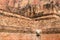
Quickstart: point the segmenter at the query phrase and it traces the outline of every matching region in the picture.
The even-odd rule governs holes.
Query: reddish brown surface
[[[18,33],[0,33],[0,39],[3,40],[60,40],[60,34],[42,34],[41,37],[38,37],[34,34],[30,34]]]
[[[35,40],[36,38],[35,34],[27,34],[21,33],[23,34],[19,33],[0,33],[1,34],[0,37],[1,40]]]
[[[41,39],[42,40],[60,40],[60,34],[42,34]]]
[[[1,15],[0,16],[0,27],[2,25],[6,26],[10,27],[8,26],[19,27],[24,27],[25,28],[30,27],[32,31],[35,31],[37,29],[43,29],[50,28],[54,27],[52,28],[56,27],[60,28],[60,18],[59,20],[60,17],[54,16],[57,18],[48,19],[47,21],[47,19],[36,21],[32,20],[28,20],[27,17],[24,17],[24,18],[21,16],[19,16],[19,18],[12,17]],[[29,33],[25,32],[27,33],[10,33],[4,32],[0,32],[0,40],[40,40],[40,37],[37,37],[36,34]],[[41,40],[60,40],[60,34],[41,34]],[[6,3],[8,0],[3,0],[5,1],[1,0],[0,1],[0,9],[8,10],[6,8]],[[9,6],[13,7],[14,3],[13,5],[13,0],[9,0],[9,5]],[[31,4],[37,4],[39,2],[37,0],[33,0],[33,3]],[[28,0],[24,0],[22,3],[23,3],[23,6],[26,2],[27,5],[27,1]],[[26,1],[24,4],[23,2],[25,1]],[[44,4],[43,2],[42,6]],[[50,15],[49,17],[51,17]],[[6,29],[8,29],[7,27]],[[41,1],[41,3],[42,3],[42,2]],[[10,29],[10,28],[9,27],[9,29]],[[23,30],[24,30],[24,29],[23,28]]]
[[[34,30],[35,31],[35,29],[37,29],[37,28],[50,28],[50,27],[57,27],[57,26],[59,27],[60,25],[59,25],[60,24],[59,22],[58,19],[52,19],[52,20],[41,20],[41,21],[33,21],[31,20],[29,21],[30,20],[22,19],[22,18],[15,18],[13,17],[13,18],[12,17],[2,16],[2,15],[0,16],[0,25],[4,25],[9,27],[9,26],[14,26],[14,27],[24,27],[25,28],[25,27],[31,27],[33,31]],[[36,34],[28,33],[26,32],[26,33],[7,33],[7,32],[0,32],[0,38],[1,40],[40,40],[40,37],[37,37]],[[41,40],[60,40],[60,34],[41,34]],[[56,23],[55,22],[56,22]],[[55,25],[54,25],[55,24]],[[24,30],[24,29],[23,29]]]

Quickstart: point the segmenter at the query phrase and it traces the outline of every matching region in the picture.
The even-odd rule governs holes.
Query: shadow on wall
[[[38,5],[36,5],[35,4],[34,5],[29,3],[29,1],[27,0],[28,2],[24,5],[20,3],[24,2],[23,0],[18,0],[18,1],[14,0],[12,1],[12,0],[8,0],[5,2],[5,5],[7,10],[6,11],[13,12],[13,13],[19,14],[19,15],[25,16],[25,17],[36,18],[42,16],[46,12],[45,9],[47,9],[47,12],[49,10],[49,11],[53,11],[55,10],[58,11],[59,8],[60,8],[60,6],[58,1],[54,3],[54,1],[52,1],[50,2],[50,0],[45,3],[45,0],[44,3],[42,1],[44,0],[40,0],[40,2],[38,3]],[[12,2],[12,5],[10,4]],[[42,2],[43,4],[40,4]],[[43,9],[40,8],[43,7]],[[22,7],[21,5],[23,5]],[[43,6],[40,6],[43,5]],[[15,4],[17,4],[15,5]],[[16,7],[15,6],[16,6]]]

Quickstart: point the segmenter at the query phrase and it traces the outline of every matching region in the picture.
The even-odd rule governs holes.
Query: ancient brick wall
[[[47,28],[55,28],[56,27],[57,28],[58,25],[58,29],[60,26],[59,24],[60,24],[60,21],[59,18],[52,18],[52,19],[49,19],[47,20],[45,19],[46,20],[34,21],[34,20],[31,20],[25,17],[22,17],[22,16],[16,15],[14,14],[15,16],[14,17],[12,13],[8,14],[8,15],[12,15],[12,16],[7,16],[7,13],[4,14],[4,15],[2,14],[2,15],[0,15],[0,29],[2,28],[3,29],[4,28],[4,31],[3,30],[0,30],[0,38],[1,40],[60,40],[60,34],[40,34],[40,36],[38,37],[36,36],[36,33],[33,33],[34,32],[36,31],[36,29],[47,29]],[[26,31],[26,32],[18,32],[18,31],[16,31],[16,30],[20,30],[20,27],[22,30],[21,31],[23,30],[23,31]],[[28,28],[31,28],[29,33],[29,31]],[[14,31],[11,32],[11,30],[15,30],[15,32]],[[32,33],[30,33],[31,31],[34,31]],[[7,31],[7,30],[10,30],[10,31]],[[25,28],[27,28],[27,30]],[[5,30],[6,28],[7,30]],[[16,16],[16,17],[15,17]],[[5,26],[5,27],[4,27]]]
[[[29,8],[25,9],[25,10],[23,9],[23,11],[25,11],[24,15],[27,15],[28,13],[29,15],[26,17],[25,16],[22,16],[20,14],[17,14],[13,12],[9,12],[11,10],[12,11],[12,8],[10,9],[6,5],[9,5],[9,6],[14,8],[15,6],[14,6],[14,0],[5,0],[3,1],[3,0],[0,0],[0,9],[2,9],[2,10],[0,10],[0,40],[60,40],[60,15],[59,16],[60,12],[58,13],[58,12],[54,13],[52,12],[52,13],[50,13],[48,12],[49,10],[47,11],[47,9],[43,8],[43,5],[47,3],[47,1],[41,1],[40,3],[39,0],[29,0],[29,3],[32,6],[32,8],[31,8],[33,10],[33,9],[35,5],[37,5],[37,4],[42,4],[40,5],[41,6],[41,9],[39,9],[40,7],[38,7],[39,5],[34,8],[36,9],[34,12],[39,13],[38,15],[40,16],[36,17],[36,15],[31,11],[32,13],[31,14],[32,14],[32,16],[35,15],[34,17],[36,18],[33,18],[31,17],[31,18],[29,18],[29,15],[31,16],[29,13],[30,11]],[[25,7],[24,6],[26,6],[26,4],[28,3],[28,0],[24,0],[21,2],[22,5],[19,6]],[[41,30],[43,32],[39,33],[39,36],[37,36],[36,30]],[[55,30],[55,29],[53,30],[53,28],[59,28]],[[9,2],[8,4],[5,3]],[[16,0],[16,2],[19,2]],[[38,10],[38,12],[35,11]],[[49,28],[52,28],[52,29],[49,29]],[[32,5],[34,5],[33,7]],[[25,10],[27,10],[26,12]],[[40,11],[41,13],[39,13]],[[49,29],[48,31],[47,29]],[[6,10],[6,11],[3,11]],[[60,10],[57,10],[60,11]],[[8,8],[8,9],[7,8]],[[8,10],[9,9],[9,10]],[[44,12],[43,12],[44,11]],[[47,11],[47,12],[46,11]],[[26,13],[26,14],[25,13]],[[42,13],[42,14],[41,14]],[[44,33],[45,32],[45,33]]]

